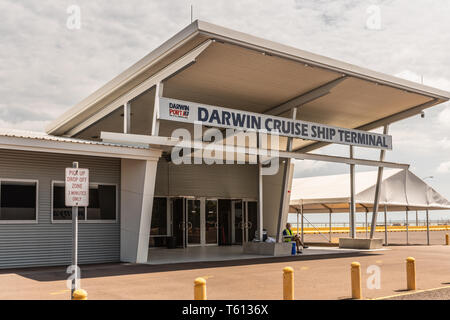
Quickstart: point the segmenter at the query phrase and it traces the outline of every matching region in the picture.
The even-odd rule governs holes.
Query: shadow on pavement
[[[115,276],[138,274],[177,271],[196,269],[200,269],[251,265],[298,261],[319,260],[354,257],[359,257],[382,254],[378,252],[352,252],[350,253],[328,254],[310,256],[306,256],[263,258],[235,260],[202,262],[196,262],[178,263],[157,265],[141,264],[117,263],[113,263],[89,265],[81,265],[81,279],[91,278]],[[66,272],[66,266],[56,266],[54,267],[41,267],[1,270],[0,274],[6,274],[13,273],[26,278],[38,281],[53,281],[66,280],[68,276]]]

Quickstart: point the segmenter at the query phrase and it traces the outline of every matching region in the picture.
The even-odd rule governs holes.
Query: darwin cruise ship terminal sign
[[[363,131],[331,126],[298,120],[293,120],[286,118],[220,107],[161,97],[159,103],[159,119],[173,121],[192,123],[201,123],[202,125],[225,128],[229,128],[241,130],[252,130],[258,132],[270,134],[275,133],[284,136],[301,139],[365,147],[392,150],[392,136]]]

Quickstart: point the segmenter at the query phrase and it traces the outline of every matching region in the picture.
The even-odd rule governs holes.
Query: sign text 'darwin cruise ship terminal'
[[[369,132],[326,125],[310,122],[298,120],[293,120],[286,118],[214,106],[167,98],[160,98],[160,102],[159,119],[173,121],[192,123],[197,123],[209,126],[235,129],[242,130],[250,130],[270,134],[277,134],[284,136],[308,140],[319,141],[364,147],[392,150],[392,136]]]

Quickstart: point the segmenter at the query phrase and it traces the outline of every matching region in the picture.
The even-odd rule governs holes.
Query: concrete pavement
[[[333,256],[312,259],[302,258],[282,258],[200,263],[192,263],[172,265],[140,265],[112,264],[92,266],[82,266],[82,288],[88,291],[89,299],[193,299],[193,280],[200,276],[207,279],[208,299],[282,299],[282,269],[286,266],[293,266],[295,274],[295,299],[350,299],[350,264],[354,261],[360,262],[362,267],[363,292],[364,298],[375,298],[402,293],[406,287],[405,258],[411,256],[416,257],[418,290],[441,287],[450,284],[450,246],[437,245],[433,246],[393,246],[390,250],[339,257]],[[0,299],[69,299],[69,291],[66,287],[65,267],[32,269],[8,270],[0,272]],[[380,289],[367,289],[366,282],[369,276],[366,271],[370,265],[380,266],[381,275]]]

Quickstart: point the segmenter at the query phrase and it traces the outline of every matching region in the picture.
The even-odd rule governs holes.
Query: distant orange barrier
[[[320,227],[316,228],[308,227],[304,229],[304,233],[307,234],[329,233],[329,227]],[[440,225],[436,226],[429,226],[430,231],[445,231],[450,230],[450,225]],[[387,229],[388,232],[406,232],[406,226],[388,226]],[[347,227],[332,227],[331,233],[349,233],[349,228]],[[410,232],[427,231],[426,226],[409,226],[408,231]],[[361,233],[367,232],[365,227],[357,227],[356,232]],[[376,226],[376,232],[384,232],[385,230],[384,226]],[[297,228],[293,227],[292,230],[293,232],[297,232]],[[366,229],[369,231],[371,230],[370,226]]]

